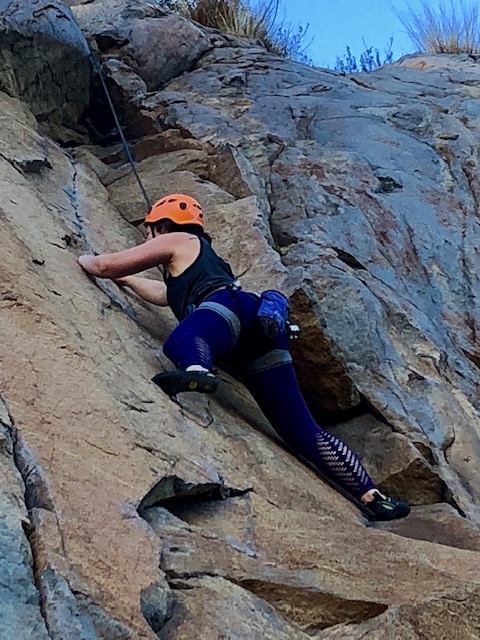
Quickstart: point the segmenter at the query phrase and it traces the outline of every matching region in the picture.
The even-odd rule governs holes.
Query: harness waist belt
[[[192,303],[194,307],[198,307],[199,304],[208,296],[219,291],[224,290],[232,290],[236,291],[241,290],[241,286],[236,281],[230,284],[218,287],[214,287],[205,291],[200,293],[196,298],[193,303]]]

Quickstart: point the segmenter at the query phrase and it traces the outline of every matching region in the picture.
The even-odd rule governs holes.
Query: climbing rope
[[[105,95],[113,116],[115,124],[125,150],[127,157],[146,203],[149,212],[152,206],[145,188],[136,169],[136,165],[130,146],[125,136],[116,110],[107,85],[101,66],[90,48],[90,55],[93,65],[99,76]]]
[[[136,179],[146,203],[149,212],[152,208],[152,204],[136,168],[136,164],[129,144],[125,136],[116,110],[107,85],[101,66],[90,48],[90,55],[94,67],[98,74],[118,132],[133,173]],[[375,520],[374,515],[371,510],[339,485],[335,481],[324,475],[322,471],[308,460],[295,452],[287,446],[291,452],[325,481],[329,485],[348,500],[360,510],[368,520]],[[297,325],[292,325],[292,332],[299,331]],[[116,304],[125,310],[118,302],[112,300]]]

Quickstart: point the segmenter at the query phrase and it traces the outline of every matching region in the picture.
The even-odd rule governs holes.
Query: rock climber
[[[163,351],[178,370],[157,374],[153,379],[170,397],[184,391],[213,392],[217,387],[217,378],[212,371],[220,359],[241,374],[242,380],[275,430],[292,450],[312,463],[327,477],[365,506],[370,520],[391,520],[406,517],[410,511],[409,505],[381,493],[357,457],[346,444],[316,424],[300,392],[289,350],[289,338],[286,331],[272,337],[267,336],[257,318],[262,299],[259,295],[242,290],[230,267],[212,248],[211,239],[204,229],[204,215],[201,205],[192,197],[181,194],[170,194],[156,202],[144,220],[147,233],[145,243],[119,252],[97,255],[81,255],[77,261],[87,273],[95,277],[112,279],[121,286],[127,287],[145,300],[159,306],[170,306],[179,323],[165,342]],[[134,274],[156,266],[163,266],[164,281],[144,278]]]

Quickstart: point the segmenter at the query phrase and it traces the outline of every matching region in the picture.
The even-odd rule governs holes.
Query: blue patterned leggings
[[[211,370],[215,362],[220,359],[240,373],[245,384],[272,426],[289,447],[315,465],[325,475],[337,483],[357,499],[376,486],[355,454],[340,440],[317,425],[305,403],[299,388],[288,347],[288,337],[284,336],[272,340],[264,337],[256,317],[259,304],[259,296],[241,291],[222,290],[208,296],[197,309],[180,323],[165,342],[164,353],[178,369],[184,370],[189,366],[196,364]]]

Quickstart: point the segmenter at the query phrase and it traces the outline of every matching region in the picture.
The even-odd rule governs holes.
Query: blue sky
[[[357,58],[365,49],[363,42],[378,49],[382,56],[392,36],[394,59],[398,59],[401,55],[414,52],[415,48],[406,35],[404,27],[396,15],[394,9],[402,12],[406,10],[408,5],[415,7],[421,7],[421,0],[281,0],[282,11],[285,15],[285,21],[293,26],[310,24],[308,34],[315,39],[305,53],[313,60],[315,65],[333,67],[337,56],[343,57],[346,52],[346,45],[350,46],[352,52]],[[433,8],[438,6],[442,0],[429,0],[429,5]]]

